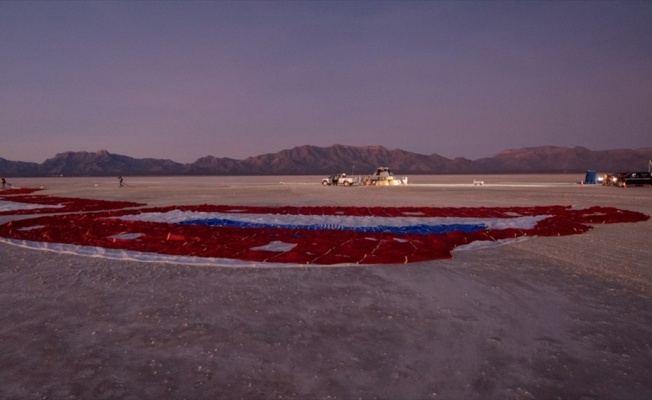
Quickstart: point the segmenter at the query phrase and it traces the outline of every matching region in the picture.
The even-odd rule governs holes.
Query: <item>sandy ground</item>
[[[0,397],[4,399],[289,399],[652,399],[652,246],[652,220],[640,223],[602,225],[583,235],[535,239],[506,246],[456,252],[454,259],[411,264],[346,267],[305,267],[274,269],[204,267],[111,260],[31,250],[0,243]],[[44,194],[142,202],[155,206],[172,204],[419,206],[530,206],[535,205],[610,206],[652,214],[652,187],[620,188],[575,185],[583,176],[511,176],[413,176],[410,185],[398,187],[321,187],[319,177],[173,178],[127,177],[127,187],[118,190],[116,178],[10,179],[15,186],[47,188]],[[473,179],[484,180],[485,186],[472,186]]]

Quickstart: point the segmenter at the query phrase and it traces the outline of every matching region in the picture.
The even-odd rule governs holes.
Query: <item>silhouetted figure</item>
[[[120,175],[118,178],[119,182],[119,187],[122,188],[124,186],[123,179]]]
[[[6,188],[6,182],[5,178],[1,178],[1,188],[4,189]]]

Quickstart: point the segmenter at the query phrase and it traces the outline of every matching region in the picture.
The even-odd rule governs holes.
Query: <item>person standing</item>
[[[123,180],[122,176],[120,176],[118,177],[119,183],[119,187],[122,188],[124,186],[123,181]]]
[[[6,188],[6,181],[4,177],[2,177],[1,180],[1,188],[4,189]]]

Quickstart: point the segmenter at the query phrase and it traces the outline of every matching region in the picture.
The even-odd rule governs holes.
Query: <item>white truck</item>
[[[327,186],[336,185],[350,186],[354,184],[359,182],[353,178],[349,177],[344,173],[341,174],[334,174],[322,179],[322,185]]]

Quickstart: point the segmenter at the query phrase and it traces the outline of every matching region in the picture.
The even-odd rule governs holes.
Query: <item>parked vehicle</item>
[[[652,174],[649,172],[625,172],[614,174],[611,179],[612,183],[610,184],[621,187],[628,186],[640,186],[648,184],[652,186]]]
[[[349,177],[344,173],[341,174],[335,174],[328,177],[322,179],[322,185],[326,186],[337,185],[351,186],[357,181],[353,178]]]

